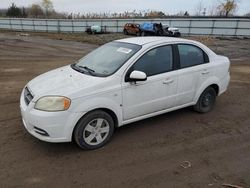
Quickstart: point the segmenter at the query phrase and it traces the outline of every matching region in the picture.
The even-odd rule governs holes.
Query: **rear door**
[[[190,103],[194,101],[194,98],[197,90],[203,82],[205,80],[206,80],[210,73],[209,68],[206,64],[209,60],[208,61],[208,57],[202,49],[194,45],[190,44],[177,44],[177,47],[179,55],[179,62],[178,79],[177,98],[176,105],[178,106]]]

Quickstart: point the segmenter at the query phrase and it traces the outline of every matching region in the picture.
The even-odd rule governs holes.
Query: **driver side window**
[[[135,70],[144,72],[147,76],[151,76],[167,72],[172,70],[173,68],[173,59],[172,46],[170,45],[166,45],[168,46],[164,46],[158,47],[147,52],[132,66],[132,71]]]

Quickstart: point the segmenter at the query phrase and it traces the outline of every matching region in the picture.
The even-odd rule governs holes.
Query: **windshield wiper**
[[[86,66],[84,66],[78,65],[78,67],[82,68],[86,70],[87,70],[88,73],[92,75],[93,75],[95,74],[92,74],[96,72],[92,69]]]
[[[71,67],[75,70],[79,72],[84,73],[86,71],[84,71],[77,66],[75,65],[77,64],[71,64]]]
[[[94,70],[86,66],[81,66],[81,65],[78,67],[83,68],[89,71],[94,72],[96,72]]]

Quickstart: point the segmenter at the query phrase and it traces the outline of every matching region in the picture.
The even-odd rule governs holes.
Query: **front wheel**
[[[145,31],[142,31],[141,34],[141,36],[146,36],[147,35]]]
[[[211,111],[215,103],[216,97],[217,96],[216,92],[213,87],[209,87],[205,89],[199,98],[199,100],[197,102],[194,106],[194,110],[200,113],[205,113]]]
[[[113,134],[114,128],[114,122],[111,116],[107,113],[103,111],[94,111],[89,113],[82,118],[78,123],[74,131],[74,138],[79,147],[83,149],[85,149],[90,150],[99,148],[106,144],[111,138]]]

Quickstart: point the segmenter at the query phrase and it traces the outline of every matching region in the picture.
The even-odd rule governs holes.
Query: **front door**
[[[155,48],[148,51],[136,62],[132,66],[127,73],[127,77],[134,70],[142,71],[147,74],[147,79],[148,80],[134,83],[125,81],[122,83],[123,103],[123,119],[126,120],[132,119],[141,116],[173,107],[175,105],[175,101],[177,86],[177,71],[173,71],[173,61],[172,46],[170,45]]]

